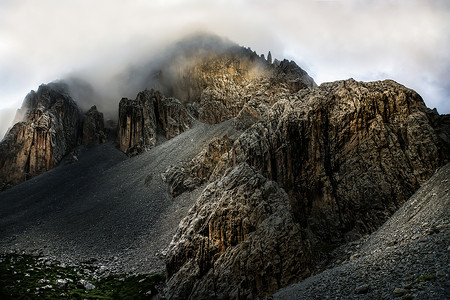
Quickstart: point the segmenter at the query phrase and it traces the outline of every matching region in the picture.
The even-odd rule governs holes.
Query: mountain
[[[351,79],[316,85],[311,77],[292,61],[267,59],[248,49],[214,36],[196,36],[180,42],[157,63],[134,70],[129,78],[140,77],[132,85],[143,89],[136,91],[136,99],[122,98],[118,104],[116,125],[104,125],[103,115],[94,107],[82,113],[69,94],[75,89],[70,82],[44,85],[28,95],[23,104],[24,121],[15,125],[0,144],[0,179],[5,184],[18,184],[0,193],[0,246],[3,251],[35,253],[71,264],[94,260],[101,274],[165,271],[167,281],[162,292],[169,299],[195,299],[262,298],[298,281],[319,273],[329,266],[330,249],[343,247],[377,230],[441,167],[450,162],[450,118],[427,108],[418,93],[391,80],[364,83]]]
[[[234,142],[230,150],[219,159],[210,182],[179,227],[169,247],[167,269],[169,280],[167,284],[170,298],[230,298],[264,296],[284,286],[290,281],[310,276],[322,258],[323,250],[356,239],[377,229],[442,165],[449,160],[448,130],[443,135],[440,128],[441,117],[426,108],[419,94],[392,81],[365,83],[348,80],[322,84],[318,88],[302,90],[292,94],[290,98],[278,101],[269,110],[266,118],[243,132]]]

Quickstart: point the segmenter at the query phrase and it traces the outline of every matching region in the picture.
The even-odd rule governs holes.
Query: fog
[[[142,78],[139,71],[153,68],[163,61],[172,44],[188,35],[200,30],[216,34],[263,54],[270,50],[274,58],[294,60],[319,83],[352,77],[363,81],[393,79],[419,92],[429,107],[436,107],[440,113],[450,113],[450,56],[450,2],[443,0],[389,0],[367,1],[351,0],[321,1],[303,0],[271,1],[208,1],[204,0],[184,1],[138,1],[129,2],[114,0],[87,1],[61,1],[55,0],[25,1],[0,0],[0,138],[11,124],[14,113],[30,90],[36,90],[40,84],[59,79],[69,80],[72,86],[79,87],[73,97],[83,99],[79,105],[85,110],[94,103],[110,118],[117,112],[117,103],[123,97],[135,98],[135,89],[142,87]]]

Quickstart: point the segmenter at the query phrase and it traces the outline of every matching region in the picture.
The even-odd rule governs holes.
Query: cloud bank
[[[97,97],[111,102],[111,113],[122,96],[135,98],[134,94],[118,95],[110,80],[131,66],[135,66],[157,55],[170,44],[186,35],[199,30],[206,31],[226,37],[239,44],[265,54],[270,50],[274,58],[284,58],[293,59],[319,83],[352,77],[358,80],[372,80],[393,79],[419,92],[429,107],[436,107],[440,113],[450,113],[450,56],[450,2],[445,0],[382,0],[374,1],[352,0],[318,1],[307,0],[217,1],[196,0],[192,1],[152,1],[86,0],[70,1],[48,0],[35,1],[29,0],[18,1],[0,0],[0,136],[2,136],[26,94],[32,89],[37,89],[39,84],[73,76],[80,76],[111,92]]]

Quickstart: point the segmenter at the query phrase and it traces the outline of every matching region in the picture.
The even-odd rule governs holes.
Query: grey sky
[[[32,89],[37,89],[38,85],[76,73],[84,74],[88,77],[97,78],[114,74],[130,64],[138,64],[141,59],[155,54],[166,45],[196,30],[204,30],[227,37],[231,40],[264,54],[271,50],[273,57],[293,59],[319,83],[352,77],[358,80],[370,80],[393,79],[419,92],[429,107],[436,107],[440,113],[450,113],[450,1],[442,0],[346,0],[324,1],[303,0],[227,1],[196,0],[192,1],[160,0],[145,1],[93,0],[56,0],[24,1],[0,0],[0,136],[2,136],[26,94]]]

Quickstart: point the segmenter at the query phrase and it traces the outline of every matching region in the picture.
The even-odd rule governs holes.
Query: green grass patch
[[[164,282],[164,276],[158,273],[129,276],[125,275],[119,276],[110,276],[99,280],[95,280],[89,276],[88,272],[84,272],[87,267],[63,267],[53,264],[45,264],[43,260],[33,256],[27,255],[6,254],[0,256],[0,299],[53,299],[57,298],[82,299],[147,299],[158,293],[155,285]],[[84,285],[79,282],[83,279],[96,287],[92,289],[87,289]],[[68,283],[61,285],[57,285],[58,278],[64,280]]]

